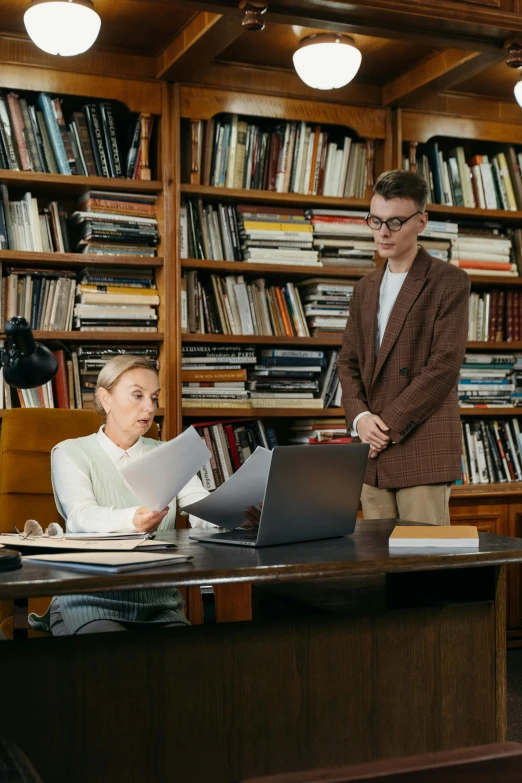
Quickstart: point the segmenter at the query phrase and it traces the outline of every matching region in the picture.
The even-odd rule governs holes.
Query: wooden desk
[[[390,555],[387,540],[394,521],[362,522],[353,537],[255,550],[189,542],[186,530],[174,534],[181,553],[189,550],[195,559],[172,568],[103,576],[26,564],[22,570],[0,574],[0,599],[171,585],[185,586],[247,581],[285,594],[285,601],[260,601],[262,616],[249,622],[141,632],[14,641],[1,644],[2,700],[0,734],[12,739],[29,755],[45,780],[84,783],[97,781],[221,783],[257,775],[346,764],[503,741],[506,728],[505,641],[505,564],[522,561],[522,540],[482,534],[479,552]]]

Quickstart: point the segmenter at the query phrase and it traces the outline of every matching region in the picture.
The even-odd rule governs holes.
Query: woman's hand
[[[135,528],[139,532],[145,532],[150,533],[155,531],[169,511],[168,507],[159,512],[153,511],[145,507],[139,507],[136,511],[133,517],[132,522]]]
[[[245,512],[245,516],[246,522],[241,526],[244,528],[249,528],[258,527],[259,525],[261,513],[262,503],[257,506],[250,506]]]

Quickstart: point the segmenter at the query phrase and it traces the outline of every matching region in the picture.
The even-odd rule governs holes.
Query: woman
[[[107,420],[97,433],[86,437],[63,441],[54,448],[51,455],[52,480],[56,506],[66,522],[68,532],[150,532],[174,528],[176,515],[176,499],[159,513],[141,506],[137,497],[124,480],[119,470],[122,465],[164,444],[143,436],[151,426],[158,404],[159,380],[155,367],[147,358],[126,355],[115,357],[106,363],[98,376],[94,406]],[[183,612],[183,599],[177,589],[166,589],[125,591],[54,598],[48,611],[42,618],[32,614],[29,619],[32,627],[58,635],[81,634],[103,631],[121,631],[151,623],[167,626],[189,624]],[[208,495],[197,476],[180,491],[177,500],[180,509]],[[189,516],[192,527],[215,527],[205,521]]]

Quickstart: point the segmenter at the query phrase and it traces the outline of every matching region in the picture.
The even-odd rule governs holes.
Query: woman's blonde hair
[[[99,397],[98,390],[101,388],[111,392],[123,375],[129,371],[140,368],[151,370],[157,374],[157,369],[153,361],[146,357],[130,355],[118,355],[109,360],[101,370],[98,376],[94,398],[94,408],[101,416],[105,416],[105,411]]]

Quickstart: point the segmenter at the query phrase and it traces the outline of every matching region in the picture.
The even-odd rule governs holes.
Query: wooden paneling
[[[458,138],[522,144],[522,123],[505,122],[480,119],[475,117],[457,116],[441,114],[429,114],[419,111],[403,111],[402,136],[405,141],[412,141],[425,142],[434,137],[439,136]]]
[[[65,94],[116,100],[123,102],[131,111],[162,114],[162,85],[156,81],[135,80],[92,74],[74,73],[38,67],[21,67],[20,65],[2,64],[1,71],[1,82],[3,87],[13,89],[43,91],[59,94]],[[81,179],[79,176],[70,179]]]
[[[317,90],[307,86],[297,75],[294,70],[268,68],[263,66],[253,66],[246,64],[237,64],[215,61],[209,66],[198,71],[197,79],[191,77],[188,81],[195,82],[219,88],[260,93],[268,93],[281,96],[317,100]],[[368,105],[381,106],[381,86],[364,83],[358,78],[344,87],[335,90],[328,93],[328,101],[332,103],[336,102],[353,105]]]
[[[470,525],[477,526],[479,532],[483,532],[500,535],[509,535],[509,508],[506,504],[488,505],[480,505],[480,504],[460,506],[453,505],[453,500],[450,509],[451,524]]]
[[[3,701],[10,706],[0,712],[0,734],[15,740],[31,759],[44,779],[58,783],[89,783],[100,779],[120,781],[219,783],[255,775],[386,758],[487,743],[503,740],[497,721],[497,686],[495,634],[495,604],[491,601],[403,609],[359,617],[313,615],[265,622],[219,624],[133,634],[105,634],[14,642],[2,646],[2,664],[7,671],[37,671],[39,686],[34,688],[34,677],[3,678]],[[27,731],[27,704],[38,731]]]
[[[300,120],[308,122],[329,123],[342,125],[354,128],[363,137],[382,139],[386,137],[386,123],[387,113],[385,109],[362,108],[266,95],[255,95],[239,92],[229,92],[185,85],[181,89],[181,116],[193,119],[207,119],[219,113],[226,112],[266,117]]]

